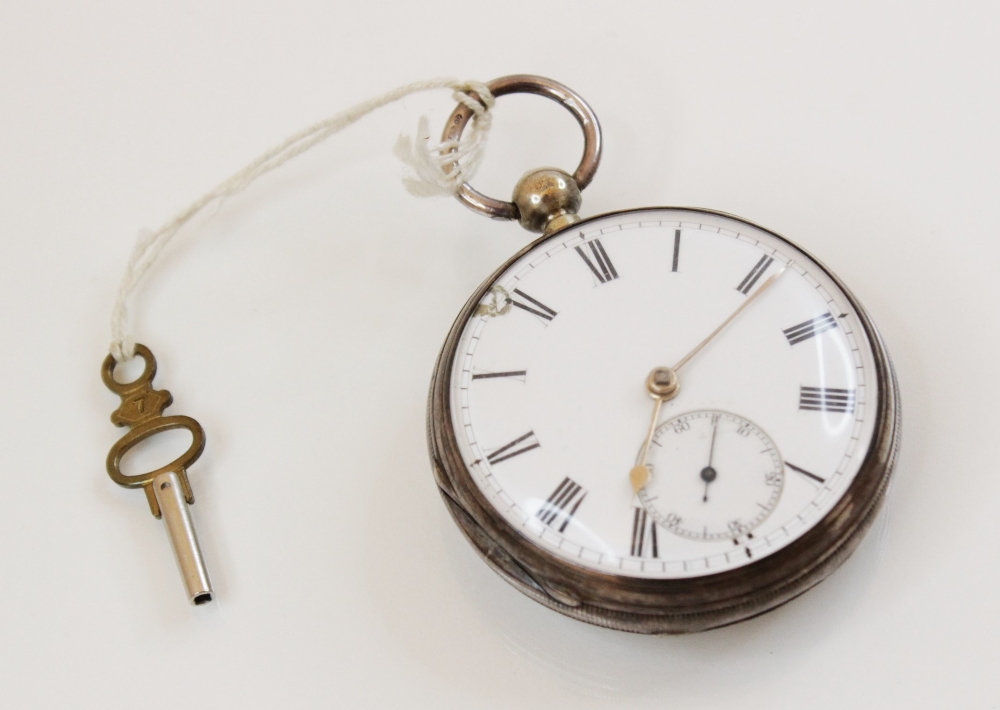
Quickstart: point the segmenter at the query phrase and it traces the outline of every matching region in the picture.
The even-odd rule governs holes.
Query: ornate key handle
[[[120,427],[128,426],[131,430],[113,445],[106,460],[107,472],[114,482],[128,488],[144,488],[153,515],[159,519],[161,512],[152,488],[153,480],[161,474],[172,472],[178,475],[186,503],[194,504],[194,498],[187,475],[186,469],[199,458],[205,448],[205,434],[200,424],[191,417],[181,415],[163,416],[161,412],[172,403],[172,396],[168,390],[156,390],[151,386],[157,370],[156,359],[147,347],[137,344],[136,353],[145,363],[144,371],[134,382],[118,383],[113,376],[116,360],[109,354],[102,365],[102,378],[106,386],[121,397],[121,406],[111,414],[111,422]],[[192,435],[192,442],[187,451],[169,464],[148,473],[132,475],[123,474],[119,466],[125,454],[141,442],[159,433],[174,429],[187,429]]]
[[[152,513],[157,518],[164,518],[179,567],[192,603],[202,604],[212,599],[212,588],[187,507],[195,502],[187,475],[187,468],[199,458],[205,448],[205,434],[199,423],[191,417],[179,415],[163,417],[163,410],[173,402],[169,391],[153,389],[152,382],[157,370],[154,356],[146,346],[136,344],[136,353],[145,363],[144,372],[133,382],[119,383],[114,379],[115,359],[109,354],[102,365],[102,378],[106,386],[121,397],[121,404],[110,416],[115,426],[130,427],[130,431],[113,445],[106,460],[107,473],[115,483],[128,488],[143,488]],[[121,473],[121,461],[126,453],[141,442],[162,432],[175,429],[186,429],[192,434],[192,443],[182,455],[166,465],[145,474],[128,475]]]

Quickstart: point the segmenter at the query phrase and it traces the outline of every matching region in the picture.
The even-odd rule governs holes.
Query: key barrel
[[[199,458],[205,447],[205,433],[197,421],[187,416],[163,416],[163,410],[173,402],[169,391],[152,389],[152,381],[156,373],[156,361],[150,350],[137,343],[135,353],[145,361],[145,370],[134,382],[120,383],[114,379],[115,360],[110,354],[102,364],[102,378],[106,386],[121,397],[121,404],[110,417],[116,426],[127,426],[131,429],[111,447],[106,462],[107,472],[114,482],[129,488],[143,488],[152,514],[164,520],[189,599],[193,604],[200,605],[212,601],[213,591],[188,508],[195,501],[187,475],[187,468]],[[165,466],[145,474],[126,475],[121,472],[121,460],[128,451],[146,439],[171,429],[186,429],[192,434],[192,443],[184,454]]]
[[[152,488],[168,532],[177,562],[190,600],[198,606],[212,600],[212,588],[179,478],[175,472],[166,472],[153,479]]]

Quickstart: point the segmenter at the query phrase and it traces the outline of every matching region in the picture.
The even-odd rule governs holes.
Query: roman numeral
[[[656,522],[648,516],[647,511],[641,507],[635,507],[632,529],[632,538],[630,556],[639,557],[649,556],[653,558],[658,558],[658,549],[656,531]]]
[[[855,404],[855,391],[851,389],[807,387],[801,385],[799,409],[803,410],[845,413],[853,413]]]
[[[541,447],[535,436],[533,431],[529,431],[528,433],[503,446],[487,455],[487,460],[493,465],[529,451]]]
[[[786,461],[785,462],[785,466],[789,468],[810,480],[820,484],[825,484],[826,480],[819,476]]]
[[[564,531],[588,493],[577,483],[566,477],[549,497],[545,503],[538,511],[536,515],[542,522],[553,528],[557,528],[560,533]]]
[[[767,269],[773,261],[772,257],[766,255],[761,258],[747,275],[735,289],[747,296],[749,292]]]
[[[588,243],[574,248],[587,265],[593,274],[598,280],[602,284],[619,278],[619,276],[599,239],[595,239]],[[594,261],[589,258],[584,248],[588,245],[592,254]]]
[[[681,229],[675,230],[672,263],[672,272],[677,272],[678,270],[679,253],[681,234]]]
[[[558,314],[557,312],[518,289],[514,289],[512,293],[517,296],[525,302],[521,302],[510,297],[507,298],[508,303],[527,312],[551,322]]]
[[[823,332],[837,327],[837,322],[831,313],[827,312],[822,315],[791,327],[783,331],[791,346],[809,339]]]
[[[523,380],[527,373],[526,369],[525,371],[517,371],[477,373],[472,375],[471,379],[474,380],[481,379],[504,378],[514,378]]]

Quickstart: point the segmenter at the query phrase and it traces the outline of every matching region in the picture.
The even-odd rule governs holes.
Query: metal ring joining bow
[[[526,93],[544,96],[560,103],[573,114],[584,132],[584,151],[580,162],[572,176],[581,190],[590,183],[599,165],[602,148],[601,129],[596,116],[590,106],[576,93],[567,87],[553,80],[533,75],[511,75],[488,81],[487,86],[494,97],[517,93]],[[498,200],[485,196],[466,181],[455,196],[467,207],[492,219],[505,220],[519,220],[519,210],[513,202]],[[458,140],[467,124],[474,114],[470,108],[460,104],[450,116],[442,135],[442,142]],[[470,95],[479,98],[475,93],[470,91]]]

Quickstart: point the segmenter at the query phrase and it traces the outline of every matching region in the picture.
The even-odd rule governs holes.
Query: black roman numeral
[[[563,532],[588,493],[577,483],[566,477],[549,497],[546,502],[535,515],[545,524],[554,528],[558,525],[558,531]]]
[[[635,507],[634,514],[630,555],[634,557],[647,557],[658,558],[658,550],[655,520],[649,517],[646,510],[641,507]]]
[[[528,371],[523,371],[490,372],[473,374],[471,378],[473,380],[481,379],[504,378],[524,379]]]
[[[766,255],[761,258],[747,275],[735,289],[747,296],[749,292],[767,269],[773,261],[772,257]]]
[[[855,391],[850,389],[810,387],[800,386],[800,396],[799,409],[803,410],[845,413],[853,413],[855,404]]]
[[[512,293],[527,303],[525,303],[508,296],[507,300],[510,304],[516,307],[541,318],[548,321],[552,321],[558,314],[557,312],[518,289],[514,289]]]
[[[487,455],[487,460],[493,465],[529,451],[541,447],[535,436],[533,431],[529,431],[528,433],[503,446]]]
[[[679,253],[681,234],[681,229],[675,230],[672,263],[672,272],[678,272]]]
[[[791,327],[783,331],[791,346],[809,339],[823,332],[837,327],[837,322],[831,313],[827,312],[822,315]]]
[[[799,467],[785,460],[785,466],[791,469],[806,478],[814,482],[825,485],[826,479]]]
[[[595,239],[588,243],[574,248],[587,265],[593,274],[601,284],[620,278],[599,239]],[[588,245],[595,261],[591,261],[584,249]]]

